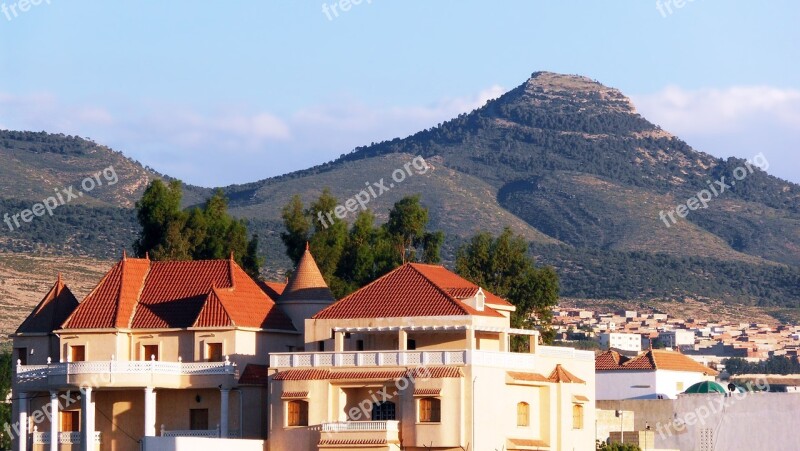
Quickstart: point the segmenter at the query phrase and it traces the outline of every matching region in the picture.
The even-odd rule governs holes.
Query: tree
[[[374,214],[370,210],[360,211],[351,227],[341,219],[332,215],[324,220],[319,220],[319,212],[325,213],[336,210],[338,202],[327,187],[318,199],[306,209],[298,195],[282,209],[285,231],[280,235],[286,247],[286,252],[296,265],[303,253],[308,242],[323,276],[336,297],[342,297],[374,280],[406,262],[421,260],[427,263],[440,262],[440,249],[445,237],[441,232],[431,232],[426,229],[428,221],[428,210],[419,203],[419,196],[406,197],[395,203],[389,214],[389,221],[381,226],[376,226]]]
[[[390,212],[388,221],[385,226],[402,262],[414,261],[416,256],[416,245],[421,244],[425,234],[425,228],[428,222],[428,210],[420,205],[420,195],[416,195],[403,198],[395,204]]]
[[[139,258],[148,254],[152,260],[182,260],[225,259],[233,252],[237,262],[251,277],[258,278],[261,261],[257,254],[258,238],[254,235],[248,242],[247,233],[247,225],[245,221],[234,218],[229,215],[227,201],[222,191],[218,189],[201,207],[195,207],[188,211],[180,209],[182,194],[180,181],[173,181],[167,186],[160,180],[154,180],[145,191],[140,201],[136,204],[138,220],[142,228],[141,232],[133,247]]]
[[[7,351],[3,351],[0,355],[0,400],[5,401],[11,389],[12,367],[13,363],[12,354]],[[0,401],[0,425],[6,425],[11,424],[12,416],[11,405]],[[8,436],[5,429],[0,432],[0,449],[11,449],[11,437]]]
[[[551,343],[554,337],[551,326],[552,314],[551,308],[558,303],[559,282],[557,274],[552,267],[537,268],[533,259],[528,256],[528,247],[526,242],[521,236],[517,236],[507,227],[496,239],[486,232],[479,233],[457,251],[456,272],[463,277],[512,303],[516,308],[511,317],[511,327],[538,328],[545,343]],[[522,345],[515,342],[515,348]]]

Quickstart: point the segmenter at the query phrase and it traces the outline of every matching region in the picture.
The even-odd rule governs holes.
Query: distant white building
[[[596,386],[596,400],[606,400],[675,398],[691,385],[706,380],[714,380],[718,372],[697,362],[684,354],[674,351],[651,349],[635,357],[629,358],[613,350],[607,351],[597,356],[595,362]]]
[[[659,341],[667,347],[674,348],[681,346],[693,346],[695,343],[695,335],[693,331],[681,329],[676,329],[660,332],[659,335]]]
[[[611,349],[626,351],[638,352],[642,350],[641,344],[642,342],[640,334],[618,333],[607,332],[609,333],[603,333],[599,335],[599,340],[601,348],[606,350]]]

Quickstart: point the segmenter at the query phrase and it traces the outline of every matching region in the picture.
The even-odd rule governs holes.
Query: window
[[[218,362],[223,361],[223,354],[222,343],[208,343],[206,353],[208,363],[209,362]]]
[[[419,400],[419,422],[435,422],[437,423],[441,421],[441,415],[440,400],[436,398],[424,398]]]
[[[371,417],[372,421],[389,421],[396,420],[396,416],[395,403],[388,401],[373,403],[372,408],[372,412]]]
[[[21,365],[27,365],[27,355],[28,353],[27,348],[16,348],[15,351],[17,358]]]
[[[407,350],[416,350],[416,341],[413,339],[407,339]]]
[[[517,426],[521,427],[525,427],[529,426],[529,404],[524,402],[517,403]]]
[[[209,430],[209,409],[190,409],[190,429],[196,431],[205,431]]]
[[[318,352],[325,352],[325,342],[323,341],[318,341]]]
[[[60,411],[61,429],[62,432],[80,432],[80,411]]]
[[[70,346],[70,362],[82,362],[86,360],[85,346],[81,345],[79,346]]]
[[[157,362],[159,359],[159,349],[158,345],[144,345],[142,348],[143,351],[142,360],[148,361],[154,358]]]
[[[308,402],[301,400],[291,400],[293,401],[288,401],[287,424],[289,426],[308,426]]]
[[[359,351],[364,351],[364,340],[357,340],[356,343],[356,350]]]
[[[580,404],[573,404],[573,429],[583,429],[583,406]]]

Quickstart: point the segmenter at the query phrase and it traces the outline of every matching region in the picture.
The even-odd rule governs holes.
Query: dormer
[[[484,311],[485,307],[485,302],[486,296],[480,286],[474,296],[464,299],[461,301],[478,311]]]

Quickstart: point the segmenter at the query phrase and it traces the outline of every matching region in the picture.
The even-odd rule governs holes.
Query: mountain
[[[225,186],[233,214],[249,219],[251,229],[260,234],[271,272],[289,267],[279,239],[281,209],[293,194],[300,194],[307,204],[328,186],[342,202],[383,181],[386,190],[366,204],[384,221],[391,204],[406,195],[419,193],[430,210],[433,227],[447,233],[446,257],[452,258],[454,248],[479,229],[497,233],[507,225],[530,240],[532,250],[541,262],[554,265],[561,274],[563,296],[579,298],[628,299],[714,299],[771,308],[781,315],[793,315],[800,303],[800,186],[769,175],[755,164],[731,158],[724,161],[696,150],[639,115],[630,100],[619,91],[584,77],[536,72],[525,83],[476,110],[413,135],[358,148],[336,160],[306,170],[243,185]],[[146,179],[162,176],[104,147],[78,138],[16,132],[1,132],[0,162],[13,161],[18,169],[0,173],[11,178],[1,185],[3,207],[25,208],[55,187],[73,183],[90,168],[101,168],[115,161],[121,167],[119,188],[71,205],[52,217],[36,218],[27,230],[0,234],[0,249],[57,251],[106,257],[132,241],[135,225],[130,207],[138,197]],[[695,210],[673,224],[659,217],[701,192],[717,186],[716,180],[730,186],[707,201],[707,208]],[[187,186],[187,206],[201,201],[211,191]],[[416,156],[423,156],[429,168],[423,173],[409,165]],[[69,236],[70,246],[44,233],[31,233],[46,226],[49,233]],[[42,183],[33,177],[46,169],[60,175]],[[748,172],[734,187],[730,182],[740,166]],[[768,148],[758,162],[766,163]]]

